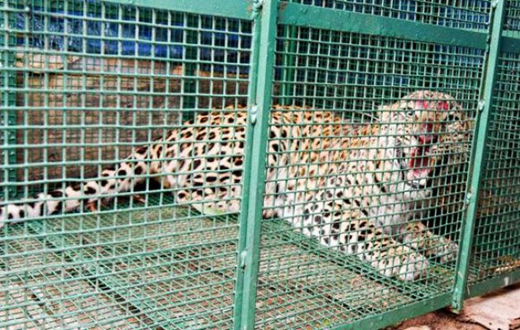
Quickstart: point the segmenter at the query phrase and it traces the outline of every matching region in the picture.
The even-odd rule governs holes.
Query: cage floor
[[[0,325],[6,329],[228,329],[233,325],[238,231],[237,216],[202,216],[184,208],[162,205],[156,207],[127,210],[99,215],[84,215],[50,221],[41,221],[10,226],[7,237],[0,238]],[[383,277],[354,258],[332,252],[293,231],[282,221],[264,221],[258,289],[256,322],[258,329],[288,329],[325,328],[333,324],[345,323],[431,297],[447,291],[454,275],[452,269],[444,268],[420,282],[406,283]]]

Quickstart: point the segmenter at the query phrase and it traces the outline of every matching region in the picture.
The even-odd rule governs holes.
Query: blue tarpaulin
[[[37,6],[32,6],[30,12],[18,14],[16,24],[18,29],[31,32],[27,42],[24,38],[19,38],[19,44],[40,49],[51,49],[95,55],[99,54],[138,57],[142,59],[185,59],[186,35],[188,30],[182,20],[174,22],[161,22],[151,27],[145,15],[126,15],[122,18],[104,19],[101,10],[84,12],[76,9],[64,11],[58,7],[44,10]],[[237,29],[240,24],[221,26],[217,25],[196,30],[197,40],[197,61],[211,63],[211,70],[219,72],[239,72],[246,75],[252,37],[240,33]],[[420,13],[415,13],[421,4],[418,0],[387,1],[362,0],[338,1],[334,0],[303,0],[304,4],[365,13],[369,6],[371,11],[393,10],[395,14],[391,17],[415,21]],[[439,6],[439,11],[435,13],[438,25],[453,26],[473,24],[480,26],[487,23],[488,15],[482,12],[459,9],[448,6]],[[376,83],[408,85],[408,77],[378,77],[370,73],[362,73],[348,74],[345,69],[335,73],[318,74],[318,82],[341,83]],[[489,1],[474,0],[473,6],[483,8],[489,5]],[[306,68],[306,77],[313,70],[322,68]],[[436,45],[436,51],[444,50],[444,46]],[[475,57],[468,56],[466,61],[475,61]],[[276,70],[275,78],[280,78],[280,70]],[[95,4],[99,0],[87,0],[87,2]],[[130,13],[135,12],[132,7],[128,7]],[[208,67],[202,64],[201,69]],[[461,61],[460,54],[457,61]]]

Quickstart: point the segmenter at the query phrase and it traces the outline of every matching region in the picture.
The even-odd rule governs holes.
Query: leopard
[[[433,198],[430,182],[436,166],[450,145],[468,139],[467,114],[452,96],[437,91],[419,90],[402,97],[393,103],[379,106],[374,120],[363,122],[346,120],[335,111],[298,106],[272,106],[269,115],[263,206],[263,219],[282,219],[298,233],[318,241],[323,247],[356,257],[386,277],[395,277],[403,281],[413,281],[425,275],[433,258],[447,262],[457,259],[458,243],[428,229],[420,220],[421,208],[425,200]],[[0,226],[79,211],[95,212],[119,194],[131,192],[151,178],[159,184],[162,190],[171,192],[175,205],[193,207],[204,212],[241,212],[244,179],[247,131],[251,112],[245,107],[230,106],[201,113],[148,144],[134,148],[127,157],[112,167],[102,168],[98,174],[77,184],[37,194],[31,199],[4,202],[0,209]],[[139,194],[135,193],[136,202],[145,202]]]

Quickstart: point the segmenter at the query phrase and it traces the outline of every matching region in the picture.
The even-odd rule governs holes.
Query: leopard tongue
[[[427,177],[431,169],[429,166],[430,160],[429,156],[427,155],[428,147],[417,147],[413,149],[411,156],[412,156],[409,163],[409,167],[411,170],[413,178],[410,179],[415,179]]]

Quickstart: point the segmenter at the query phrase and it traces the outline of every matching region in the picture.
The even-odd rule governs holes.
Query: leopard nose
[[[418,138],[420,144],[431,144],[437,142],[438,136],[433,134],[430,134],[426,135],[420,135]]]

